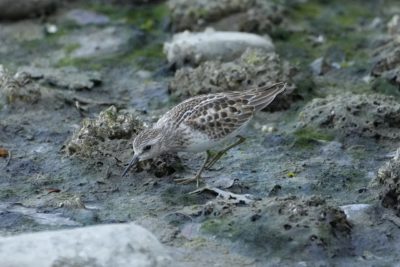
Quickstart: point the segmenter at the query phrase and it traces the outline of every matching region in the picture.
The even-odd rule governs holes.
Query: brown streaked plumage
[[[151,128],[143,131],[137,135],[133,142],[134,156],[131,162],[122,175],[124,176],[132,165],[139,161],[153,158],[165,152],[198,152],[205,151],[218,145],[222,142],[233,137],[239,136],[240,132],[252,118],[254,114],[269,105],[275,98],[279,94],[285,90],[286,84],[282,83],[278,83],[271,86],[266,86],[243,91],[226,92],[220,93],[197,96],[186,100],[174,107],[161,117],[155,125]],[[206,161],[196,175],[195,179],[186,179],[181,181],[184,182],[195,180],[199,180],[201,173],[206,167],[209,168],[228,150],[226,148],[210,160],[207,155]],[[244,138],[240,138],[240,140],[233,145],[229,146],[228,149],[244,141]]]

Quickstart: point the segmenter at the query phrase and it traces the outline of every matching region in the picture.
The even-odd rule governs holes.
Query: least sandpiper
[[[266,86],[254,88],[242,91],[227,92],[197,96],[186,100],[174,107],[162,116],[154,126],[139,133],[133,141],[134,156],[122,175],[125,176],[129,169],[138,162],[153,158],[167,152],[201,152],[208,151],[204,162],[193,178],[175,180],[181,183],[188,183],[193,181],[197,181],[197,187],[203,170],[211,168],[225,152],[241,143],[246,139],[239,135],[241,131],[253,117],[255,113],[263,109],[271,103],[277,95],[281,93],[285,90],[286,84],[282,83],[277,83],[271,86]],[[226,140],[234,138],[239,138],[233,143],[212,156],[208,149],[215,148]]]

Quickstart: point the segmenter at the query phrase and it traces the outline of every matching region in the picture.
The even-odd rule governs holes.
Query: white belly
[[[198,131],[190,131],[191,140],[189,145],[185,148],[184,152],[194,152],[192,153],[202,152],[208,150],[218,150],[218,147],[223,143],[233,139],[238,136],[245,127],[246,127],[247,123],[244,124],[244,125],[235,131],[231,133],[225,137],[221,139],[210,139],[207,135],[202,133]]]

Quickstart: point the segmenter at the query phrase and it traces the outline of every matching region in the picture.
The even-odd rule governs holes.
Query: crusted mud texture
[[[381,202],[384,207],[393,209],[400,218],[400,157],[399,152],[400,154],[400,148],[395,157],[386,163],[379,169],[377,177],[378,182],[381,186],[381,191],[380,196]]]
[[[287,62],[282,62],[277,54],[273,52],[269,53],[258,49],[247,49],[240,58],[231,62],[223,63],[216,61],[209,61],[205,62],[196,68],[184,68],[178,70],[169,85],[169,92],[174,98],[183,99],[202,94],[215,93],[227,91],[240,91],[250,87],[261,86],[268,84],[272,85],[277,82],[290,81],[292,69]],[[295,88],[294,84],[288,84],[287,90],[270,105],[276,109],[286,108],[290,105],[291,94]]]
[[[324,198],[313,196],[304,199],[294,196],[289,197],[267,198],[254,202],[251,206],[251,212],[242,207],[207,205],[208,219],[202,226],[203,231],[213,234],[219,237],[235,240],[242,240],[255,251],[260,250],[265,251],[265,259],[285,251],[286,257],[290,258],[292,253],[294,258],[299,256],[297,251],[303,251],[301,260],[308,260],[318,255],[332,257],[336,255],[351,254],[351,239],[352,225],[347,219],[345,213],[339,208],[328,205]]]
[[[115,143],[120,143],[121,140],[129,140],[141,130],[143,129],[143,124],[138,118],[131,114],[122,111],[118,111],[114,105],[99,113],[98,119],[86,119],[82,122],[82,126],[79,130],[75,132],[71,139],[66,146],[66,150],[69,155],[76,154],[84,157],[103,156],[109,152],[109,150],[119,146]]]
[[[19,101],[31,104],[36,103],[40,99],[41,95],[39,86],[32,81],[30,75],[24,72],[18,72],[13,76],[0,64],[0,103],[3,102],[3,104],[12,104]]]
[[[400,137],[400,103],[396,101],[393,97],[375,94],[367,95],[358,95],[347,93],[341,95],[329,96],[325,98],[315,98],[305,106],[299,115],[298,127],[315,127],[334,131],[338,135],[344,137],[352,136],[369,137],[380,139],[398,140]]]
[[[252,32],[267,32],[272,30],[275,26],[280,24],[283,20],[282,11],[282,6],[267,1],[257,0],[236,0],[232,1],[228,0],[221,1],[205,0],[198,1],[182,0],[171,0],[167,2],[171,13],[171,18],[174,31],[191,30],[201,30],[210,25],[220,30],[232,30]]]

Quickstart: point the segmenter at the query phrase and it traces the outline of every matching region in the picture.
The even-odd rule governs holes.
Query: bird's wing
[[[248,105],[249,101],[240,97],[240,94],[222,94],[217,94],[212,98],[205,99],[197,104],[195,108],[182,122],[195,130],[208,135],[212,139],[218,139],[223,138],[238,129],[251,119],[255,110],[254,106]]]
[[[243,91],[238,91],[221,93],[197,96],[184,101],[173,108],[160,118],[155,126],[161,127],[167,124],[173,124],[177,129],[181,123],[186,125],[209,136],[213,139],[220,139],[230,134],[241,127],[252,118],[255,112],[265,107],[272,102],[277,95],[285,90],[285,85],[281,83],[270,86],[259,87]]]

